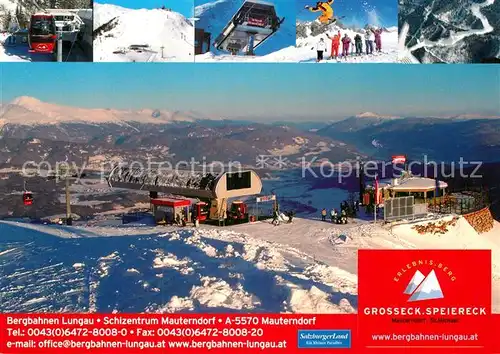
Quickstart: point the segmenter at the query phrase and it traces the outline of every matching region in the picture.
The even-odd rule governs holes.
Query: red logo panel
[[[420,348],[424,347],[443,348],[480,348],[488,345],[488,327],[491,317],[491,250],[359,250],[359,327],[361,343],[364,347],[393,348]]]

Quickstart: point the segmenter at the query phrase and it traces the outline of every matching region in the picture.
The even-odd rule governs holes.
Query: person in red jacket
[[[373,30],[372,30],[375,36],[376,51],[379,52],[381,52],[382,48],[382,40],[381,38],[382,34],[382,30],[380,27],[379,29]]]
[[[339,49],[341,38],[341,33],[339,30],[337,34],[332,37],[331,38],[328,34],[327,37],[332,41],[331,54],[331,59],[337,59],[337,58],[339,54]]]
[[[351,41],[351,40],[347,33],[346,33],[342,39],[343,49],[343,55],[345,59],[346,59],[349,54],[350,47]]]

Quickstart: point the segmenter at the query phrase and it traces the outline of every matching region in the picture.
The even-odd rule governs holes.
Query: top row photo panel
[[[346,0],[117,0],[0,0],[0,62],[166,62],[327,63],[500,63],[500,0],[473,0],[467,3],[457,3],[453,0]]]

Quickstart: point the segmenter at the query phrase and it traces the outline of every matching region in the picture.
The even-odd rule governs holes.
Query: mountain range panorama
[[[0,160],[21,163],[28,158],[32,160],[65,158],[65,141],[73,144],[75,158],[80,162],[84,150],[89,156],[106,154],[110,155],[145,156],[152,153],[161,158],[167,154],[178,159],[190,158],[205,153],[205,157],[214,161],[236,160],[253,165],[258,154],[284,155],[295,161],[303,155],[329,159],[333,162],[364,156],[387,160],[393,155],[406,154],[410,158],[421,160],[423,156],[441,161],[457,161],[461,157],[469,161],[497,161],[500,154],[500,121],[499,117],[467,114],[450,117],[409,117],[405,118],[368,112],[357,114],[340,121],[313,121],[261,123],[249,121],[223,119],[192,111],[173,111],[149,108],[133,110],[124,110],[108,108],[78,108],[44,102],[32,97],[18,97],[1,107],[0,122],[3,137],[0,141]],[[30,151],[26,147],[27,142],[37,138],[40,146]]]

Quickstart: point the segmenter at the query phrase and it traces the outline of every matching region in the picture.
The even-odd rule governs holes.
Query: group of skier
[[[332,208],[329,214],[330,215],[330,219],[332,223],[343,224],[347,224],[347,217],[351,217],[355,218],[358,211],[359,213],[360,204],[357,200],[351,204],[346,201],[343,201],[340,206],[341,211],[339,214],[336,208]],[[321,217],[322,221],[326,221],[328,214],[327,208],[323,208],[321,212]]]
[[[340,30],[333,36],[326,35],[331,41],[331,52],[330,59],[338,60],[340,56],[347,60],[348,56],[355,53],[358,56],[362,56],[364,52],[368,55],[373,54],[374,50],[377,52],[382,52],[382,29],[368,28],[364,34],[364,38],[358,33],[351,39],[346,32],[342,38]],[[337,19],[334,15],[334,11],[332,7],[334,0],[329,0],[325,1],[318,1],[315,6],[305,6],[305,8],[312,12],[321,12],[321,14],[317,20],[322,24],[326,24],[327,25],[335,23]],[[316,45],[317,55],[317,62],[323,61],[325,53],[328,53],[328,46],[323,38],[321,38]],[[342,50],[340,53],[340,46],[342,43]],[[364,42],[365,49],[363,52],[363,42]]]
[[[358,32],[352,40],[346,32],[342,38],[340,29],[336,35],[331,36],[327,34],[327,38],[331,40],[331,44],[330,59],[338,60],[340,56],[346,60],[352,54],[359,56],[363,55],[364,52],[368,55],[373,54],[374,50],[380,53],[382,50],[382,29],[377,29],[371,28],[366,30],[364,41],[362,37]],[[317,62],[324,60],[325,53],[328,53],[328,46],[323,38],[321,38],[316,45],[317,57]],[[342,50],[340,53],[340,46],[342,43]],[[363,41],[365,51],[363,51]]]

